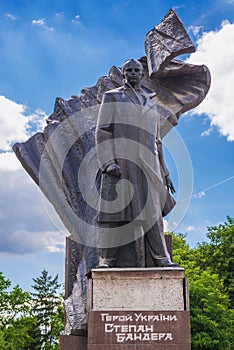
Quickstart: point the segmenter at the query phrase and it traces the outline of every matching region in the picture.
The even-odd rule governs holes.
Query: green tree
[[[206,270],[203,271],[197,268],[190,275],[189,281],[190,287],[191,315],[192,348],[195,350],[214,350],[212,349],[221,350],[231,350],[233,342],[232,335],[232,322],[233,310],[229,309],[230,305],[228,295],[223,292],[223,284],[218,275],[210,273],[210,271]]]
[[[10,291],[11,282],[0,273],[0,350],[55,350],[59,349],[59,336],[63,328],[63,322],[64,318],[62,297],[57,293],[60,286],[58,283],[58,275],[54,278],[48,275],[48,272],[44,271],[40,277],[33,279],[35,283],[33,287],[35,292],[31,293],[25,292],[17,285]]]
[[[33,277],[34,285],[31,287],[35,290],[31,294],[33,301],[33,305],[32,310],[33,314],[37,320],[37,324],[40,329],[40,335],[37,341],[37,345],[36,349],[58,349],[59,337],[63,329],[63,324],[64,320],[63,309],[62,305],[63,301],[61,295],[59,295],[59,291],[60,285],[58,282],[58,274],[54,278],[50,276],[47,271],[43,270],[41,276],[34,278]]]
[[[224,282],[212,267],[213,266],[204,263],[206,255],[211,254],[210,243],[204,244],[202,246],[203,253],[200,252],[200,246],[192,249],[186,242],[186,235],[181,234],[173,236],[173,260],[180,263],[181,266],[185,268],[186,275],[189,279],[191,320],[192,350],[231,350],[233,345],[232,332],[232,320],[233,312],[230,308],[229,294],[225,293]]]
[[[33,349],[34,338],[30,336],[29,330],[35,328],[35,319],[31,315],[30,310],[31,302],[31,298],[29,293],[23,291],[18,285],[14,287],[10,292],[9,289],[11,285],[11,281],[5,278],[1,272],[0,275],[0,349],[19,350]]]
[[[216,273],[223,282],[225,292],[227,292],[229,297],[232,309],[234,306],[234,271],[233,267],[234,261],[234,219],[228,216],[227,221],[222,224],[215,226],[208,227],[207,237],[209,241],[198,245],[196,252],[196,264],[202,268],[207,270],[208,268],[214,273]]]
[[[0,349],[13,350],[32,350],[36,349],[36,338],[34,337],[35,331],[36,326],[37,328],[36,319],[30,316],[26,317],[25,316],[13,319],[7,326],[4,331],[4,337],[5,345]]]

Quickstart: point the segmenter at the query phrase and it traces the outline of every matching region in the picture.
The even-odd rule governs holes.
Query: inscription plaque
[[[162,346],[167,349],[166,345],[169,345],[169,348],[173,349],[177,348],[181,350],[186,349],[190,349],[190,336],[189,313],[188,311],[157,312],[149,311],[145,312],[139,311],[120,311],[106,312],[92,311],[89,315],[89,319],[88,350],[99,349],[131,349],[133,345],[138,345],[145,349],[156,348],[155,346]]]
[[[154,268],[155,269],[111,269],[109,272],[104,269],[97,270],[93,270],[89,282],[89,293],[88,336],[88,350],[151,350],[155,349],[172,350],[190,350],[190,315],[188,305],[188,289],[184,275],[184,270],[180,268],[171,270]],[[163,288],[165,280],[169,285],[174,285],[175,281],[179,281],[177,290],[172,288],[170,293],[166,294]],[[152,301],[143,303],[145,292]],[[163,309],[165,296],[169,305],[168,309]],[[130,306],[129,301],[132,296],[132,302]],[[158,299],[156,305],[153,299]],[[182,301],[174,303],[177,299]],[[97,303],[97,297],[101,301]],[[146,285],[149,280],[150,286]],[[112,291],[112,298],[109,296]]]

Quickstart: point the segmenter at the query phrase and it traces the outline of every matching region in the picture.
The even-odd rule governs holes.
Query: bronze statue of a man
[[[137,259],[143,250],[142,240],[150,253],[156,266],[173,266],[165,245],[163,230],[162,211],[166,214],[173,204],[168,206],[167,198],[171,198],[167,189],[174,191],[163,157],[161,140],[173,127],[177,125],[182,114],[194,108],[202,102],[209,90],[211,79],[209,69],[204,65],[194,65],[178,60],[177,56],[194,52],[195,48],[182,23],[174,11],[170,10],[161,22],[148,32],[145,39],[145,56],[140,59],[141,63],[133,60],[127,61],[122,70],[114,65],[107,76],[99,78],[95,86],[84,88],[79,96],[74,96],[67,100],[57,97],[53,112],[47,120],[48,124],[42,133],[37,133],[25,142],[14,144],[14,151],[25,169],[52,204],[70,234],[67,240],[69,263],[65,266],[69,269],[66,281],[66,311],[69,321],[66,328],[67,332],[85,329],[87,321],[87,308],[86,303],[87,287],[86,274],[97,265],[98,259],[96,245],[96,206],[98,201],[96,188],[100,189],[101,198],[98,219],[100,234],[100,252],[99,261],[107,266],[126,267],[142,266]],[[87,201],[77,182],[77,174],[81,167],[86,181],[86,175],[93,179],[93,185],[87,185],[85,192],[91,201]],[[91,158],[86,156],[94,145],[94,131],[96,127],[96,145],[100,171],[97,176],[96,155],[93,151]],[[73,144],[75,136],[78,140],[67,153],[67,146]],[[100,109],[98,123],[97,119],[100,101],[103,94],[103,99]],[[144,69],[144,76],[142,80],[142,64]],[[122,72],[125,81],[122,87]],[[41,176],[42,167],[46,176]]]
[[[124,267],[132,267],[137,264],[130,256],[137,236],[136,231],[143,230],[145,246],[148,248],[155,267],[177,267],[172,262],[166,246],[163,230],[163,223],[162,212],[170,192],[174,194],[175,190],[165,163],[160,133],[160,112],[159,107],[154,101],[155,94],[141,87],[141,82],[143,75],[143,68],[140,61],[129,59],[122,67],[122,73],[124,81],[123,86],[109,91],[104,94],[99,112],[96,131],[96,143],[97,155],[102,175],[100,194],[102,198],[100,204],[98,219],[100,230],[100,250],[99,267],[119,267],[119,255],[124,251]],[[108,210],[114,200],[117,210]],[[126,180],[121,186],[117,187],[120,180]],[[102,235],[102,229],[108,232]]]

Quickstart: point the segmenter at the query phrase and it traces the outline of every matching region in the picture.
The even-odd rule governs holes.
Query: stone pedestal
[[[87,337],[83,336],[78,336],[72,335],[66,336],[68,335],[64,335],[60,336],[60,350],[87,350]]]
[[[155,349],[172,350],[190,350],[190,330],[189,303],[187,282],[184,276],[184,269],[180,268],[146,268],[118,269],[115,268],[111,269],[93,269],[89,281],[89,295],[88,306],[89,310],[88,325],[88,350],[151,350]]]

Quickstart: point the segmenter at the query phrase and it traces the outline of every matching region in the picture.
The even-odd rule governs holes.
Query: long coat
[[[137,92],[128,86],[125,86],[109,91],[104,94],[99,113],[96,130],[96,147],[99,164],[102,174],[100,194],[100,202],[98,218],[98,222],[113,222],[139,220],[148,220],[160,216],[166,199],[167,193],[163,181],[168,172],[163,155],[160,134],[160,115],[158,106],[154,103],[152,94],[146,93],[141,89]],[[115,163],[120,166],[121,172],[120,178],[107,174],[106,169],[109,165]],[[128,180],[124,182],[119,180]]]

